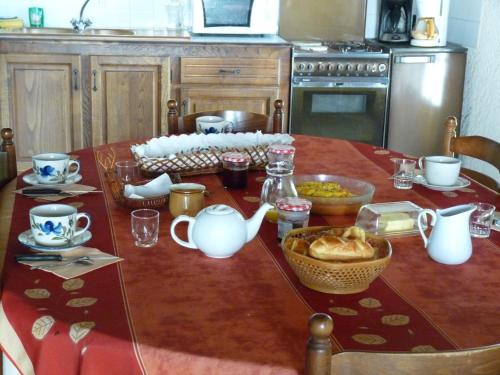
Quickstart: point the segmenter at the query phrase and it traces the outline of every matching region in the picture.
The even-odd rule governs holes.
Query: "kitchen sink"
[[[13,31],[16,32],[20,32],[26,34],[39,34],[62,35],[84,35],[107,36],[125,36],[134,35],[134,31],[127,29],[107,29],[91,28],[86,30],[80,34],[75,31],[71,28],[55,28],[45,27],[43,28],[25,28]]]

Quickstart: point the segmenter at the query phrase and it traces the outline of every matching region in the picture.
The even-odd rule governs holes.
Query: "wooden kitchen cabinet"
[[[249,58],[245,59],[233,58],[220,58],[216,57],[202,58],[185,57],[181,58],[180,93],[182,115],[198,112],[229,109],[259,113],[271,115],[274,109],[273,104],[280,94],[280,60],[269,58]]]
[[[83,147],[82,120],[81,61],[80,55],[66,54],[1,54],[0,55],[0,128],[11,127],[15,133],[17,157],[20,162],[30,160],[32,155],[44,152],[66,152]]]
[[[92,108],[92,137],[94,146],[118,141],[157,136],[167,131],[166,117],[167,113],[166,104],[169,98],[170,88],[170,61],[168,57],[136,56],[90,56],[91,78],[90,84]]]

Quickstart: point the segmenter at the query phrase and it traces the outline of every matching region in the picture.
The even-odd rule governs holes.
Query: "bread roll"
[[[287,248],[293,251],[303,255],[307,255],[309,248],[309,242],[303,239],[299,238],[291,238],[289,239],[288,239],[285,245]]]
[[[375,251],[369,243],[364,242],[359,239],[349,240],[343,238],[332,236],[325,236],[314,241],[309,248],[309,255],[315,258],[325,260],[332,260],[345,261],[366,259],[373,258]]]

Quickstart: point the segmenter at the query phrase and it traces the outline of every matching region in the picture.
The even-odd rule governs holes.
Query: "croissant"
[[[354,239],[350,240],[343,238],[332,236],[325,236],[317,239],[310,245],[308,254],[312,257],[324,260],[335,260],[342,261],[357,260],[373,258],[375,254],[375,249],[370,244],[359,239]]]

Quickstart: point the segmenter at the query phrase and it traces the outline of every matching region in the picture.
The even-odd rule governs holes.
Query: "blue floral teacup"
[[[33,207],[29,212],[31,232],[35,241],[39,244],[45,246],[58,246],[70,244],[73,238],[87,231],[91,223],[91,217],[86,213],[77,213],[76,208],[65,204],[46,204]],[[77,223],[80,218],[86,218],[87,223],[84,228],[76,228]]]
[[[39,154],[32,157],[33,167],[33,171],[36,176],[37,180],[40,184],[53,184],[64,183],[67,178],[74,176],[79,173],[80,166],[79,162],[75,160],[70,160],[69,155],[61,153],[42,153],[44,154]],[[76,171],[69,173],[69,169],[71,165],[76,165]]]
[[[217,116],[201,116],[196,118],[196,129],[198,133],[206,134],[217,133],[232,132],[232,122],[225,120],[221,117]]]

